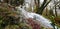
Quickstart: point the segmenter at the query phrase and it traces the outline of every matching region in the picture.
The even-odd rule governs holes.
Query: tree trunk
[[[36,13],[43,15],[42,14],[42,13],[45,7],[49,4],[51,0],[47,2],[47,0],[44,0],[43,5],[42,3],[41,7],[39,7]]]

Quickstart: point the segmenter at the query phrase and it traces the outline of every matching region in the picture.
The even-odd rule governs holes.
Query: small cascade
[[[19,7],[16,7],[18,11],[19,9],[20,13],[23,17],[24,18],[28,20],[30,19],[28,18],[31,18],[30,21],[31,19],[37,21],[40,25],[41,26],[47,28],[53,28],[52,24],[51,26],[51,21],[50,21],[42,16],[43,15],[35,14],[37,13],[27,12],[24,7],[23,5],[21,9],[21,6],[17,6]]]

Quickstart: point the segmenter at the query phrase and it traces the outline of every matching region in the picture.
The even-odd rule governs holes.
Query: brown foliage
[[[31,18],[28,18],[30,19],[26,19],[28,20],[28,24],[32,26],[32,29],[40,29],[40,24],[39,24],[36,22]]]
[[[54,18],[56,23],[59,24],[60,24],[60,18],[56,17],[57,18]]]

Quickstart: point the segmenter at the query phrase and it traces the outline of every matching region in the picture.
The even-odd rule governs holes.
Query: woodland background
[[[60,27],[60,0],[0,0],[0,29],[32,29],[32,27],[28,24],[25,23],[27,22],[22,22],[25,20],[19,21],[20,17],[18,12],[17,11],[19,10],[15,9],[16,6],[23,5],[21,6],[26,5],[26,7],[27,11],[32,12],[34,12],[44,16],[45,17],[51,20],[53,25],[53,26],[57,26],[57,29],[59,29]],[[29,9],[29,10],[28,11],[28,9]]]

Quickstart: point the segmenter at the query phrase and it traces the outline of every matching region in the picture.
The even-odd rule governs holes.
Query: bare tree
[[[48,0],[44,0],[43,3],[41,6],[39,4],[41,4],[39,3],[39,0],[38,0],[38,9],[37,9],[37,12],[35,13],[42,14],[43,10],[44,10],[44,8],[50,3],[51,0],[48,1]],[[40,6],[40,7],[39,6]]]

